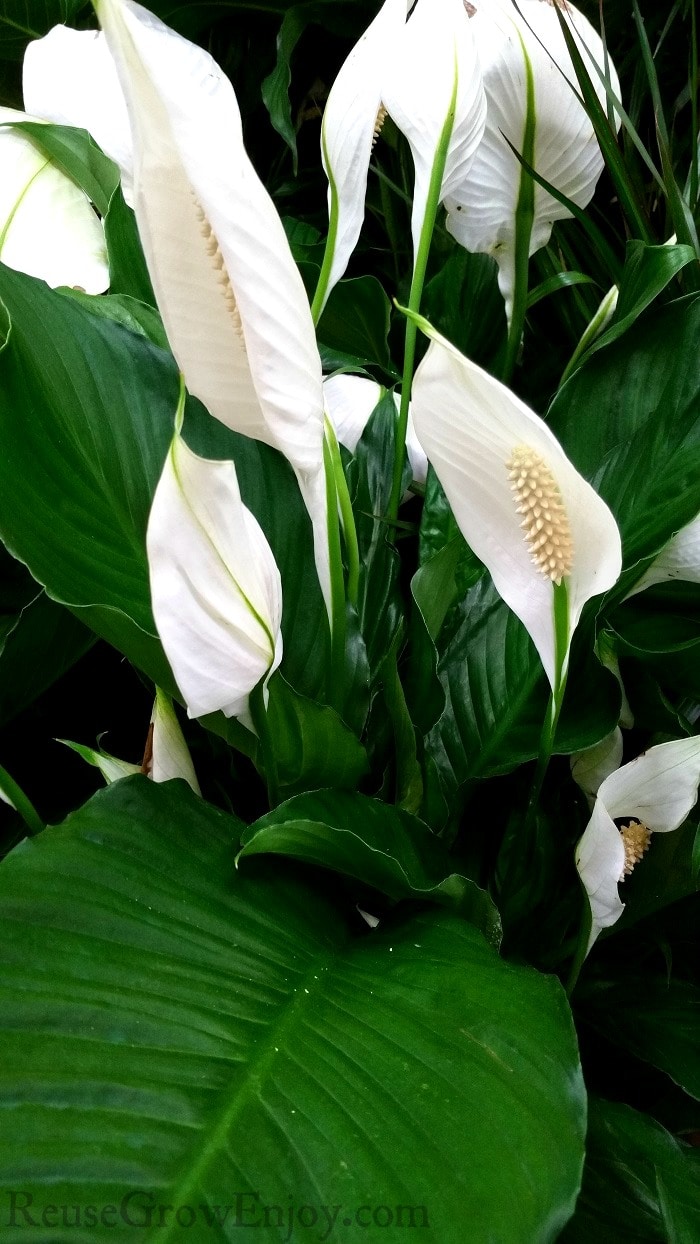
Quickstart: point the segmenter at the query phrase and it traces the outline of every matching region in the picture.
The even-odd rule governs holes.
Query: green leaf
[[[319,704],[298,694],[279,674],[270,681],[270,696],[267,718],[277,766],[279,783],[285,795],[320,786],[333,786],[342,789],[354,789],[368,769],[367,754],[357,738],[331,707]]]
[[[307,25],[320,10],[318,3],[304,3],[291,6],[285,14],[277,38],[277,60],[274,68],[264,80],[261,87],[262,98],[274,127],[284,140],[292,153],[294,177],[298,176],[298,161],[296,131],[292,119],[289,91],[291,80],[291,59],[297,44]]]
[[[318,325],[318,340],[328,349],[349,356],[363,365],[376,365],[389,375],[396,376],[389,354],[388,339],[391,305],[382,286],[375,276],[362,276],[339,282],[332,291]]]
[[[126,295],[153,309],[156,303],[133,211],[124,200],[121,185],[117,185],[111,196],[104,223],[110,274],[110,289],[112,293]],[[159,343],[157,337],[151,338]]]
[[[291,873],[258,865],[253,876],[237,874],[233,862],[239,825],[174,782],[158,786],[136,776],[103,790],[67,821],[15,849],[0,870],[3,1004],[0,1009],[4,1102],[9,1114],[0,1156],[1,1186],[30,1189],[36,1209],[49,1204],[118,1205],[131,1193],[134,1222],[149,1202],[173,1206],[152,1236],[161,1244],[181,1238],[175,1209],[191,1205],[203,1239],[207,1222],[231,1209],[213,1238],[236,1238],[235,1223],[256,1224],[260,1244],[279,1244],[292,1207],[295,1239],[311,1244],[325,1223],[321,1206],[339,1206],[338,1222],[365,1205],[398,1225],[398,1205],[414,1206],[427,1244],[463,1244],[466,1223],[474,1239],[510,1244],[552,1243],[573,1210],[582,1166],[585,1099],[570,1011],[557,980],[504,962],[468,922],[436,907],[370,931],[325,892]],[[110,1238],[127,1241],[135,1235],[117,1209]],[[318,1208],[313,1228],[297,1221],[304,1204]],[[263,1206],[283,1206],[282,1228],[272,1211],[265,1225]]]
[[[473,255],[455,243],[454,249],[439,272],[426,284],[422,305],[423,313],[458,349],[487,370],[497,372],[500,358],[505,348],[507,333],[504,302],[498,287],[496,262],[489,255]]]
[[[61,293],[79,303],[93,316],[101,317],[123,326],[131,332],[145,337],[162,350],[169,350],[167,339],[161,318],[156,310],[146,303],[124,294],[88,295],[81,291],[61,287]]]
[[[7,722],[28,706],[74,664],[94,644],[95,636],[75,617],[34,585],[35,596],[22,610],[0,644],[0,724]]]
[[[548,422],[579,471],[590,480],[613,511],[622,534],[625,572],[611,596],[621,600],[644,568],[642,560],[656,554],[672,534],[700,513],[700,355],[696,346],[700,336],[700,299],[683,299],[645,314],[621,339],[594,353],[565,384],[552,405]]]
[[[253,855],[277,853],[340,872],[376,889],[395,900],[405,898],[426,899],[452,907],[474,923],[494,945],[498,945],[500,938],[500,922],[497,910],[487,894],[466,877],[455,872],[453,863],[443,845],[418,818],[382,802],[362,795],[330,791],[317,791],[289,800],[258,820],[244,832],[239,860]]]
[[[100,149],[85,129],[31,122],[13,123],[12,128],[29,136],[36,147],[46,155],[53,163],[82,188],[103,217],[107,215],[111,198],[119,184],[119,169]]]
[[[618,302],[613,319],[608,329],[595,340],[588,352],[589,356],[621,336],[672,281],[679,271],[696,258],[692,247],[685,245],[646,245],[638,240],[630,240],[627,244],[626,257],[620,283]]]
[[[697,1048],[698,1025],[700,1018],[700,989],[690,982],[674,978],[670,980],[648,972],[632,977],[628,972],[623,979],[600,980],[581,986],[577,999],[586,1022],[609,1041],[641,1059],[664,1071],[691,1096],[700,1099],[700,1067]]]
[[[590,1097],[586,1161],[583,1186],[574,1217],[560,1237],[561,1244],[589,1244],[594,1239],[600,1244],[692,1244],[700,1230],[700,1155],[681,1143],[650,1117],[627,1106]],[[691,1233],[683,1234],[683,1220]]]
[[[20,60],[29,40],[42,37],[56,24],[70,24],[84,6],[85,0],[0,0],[0,59]]]

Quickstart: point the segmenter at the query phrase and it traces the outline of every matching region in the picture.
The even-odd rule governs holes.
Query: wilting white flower
[[[121,169],[123,195],[129,204],[133,204],[133,146],[126,104],[114,61],[102,32],[75,30],[58,24],[41,39],[31,41],[26,48],[23,65],[23,93],[25,109],[54,124],[85,128],[100,147]]]
[[[624,906],[619,897],[618,886],[628,876],[647,850],[653,832],[667,832],[679,828],[696,802],[700,777],[700,737],[694,737],[655,746],[607,777],[599,788],[590,821],[576,849],[575,862],[590,905],[592,924],[587,950],[591,948],[601,930],[614,924],[622,914]]]
[[[323,383],[326,411],[334,427],[338,441],[353,454],[370,418],[386,391],[382,385],[369,378],[346,374],[340,374],[327,378]],[[406,448],[413,475],[414,484],[425,485],[428,463],[424,452],[416,436],[410,406],[406,442]],[[400,402],[399,394],[394,393],[394,403],[398,414]]]
[[[496,589],[530,633],[553,690],[559,689],[566,668],[571,637],[586,601],[614,585],[621,570],[621,545],[618,527],[608,507],[573,466],[547,425],[505,386],[462,355],[421,317],[414,317],[432,342],[415,375],[412,398],[415,431],[442,485],[464,537],[491,573]],[[566,591],[557,593],[566,614],[555,620],[555,595],[559,584]]]
[[[700,583],[700,514],[675,534],[664,547],[626,597],[631,597],[653,585],[673,581],[685,581],[693,583]]]
[[[510,315],[514,282],[516,214],[522,176],[527,176],[506,140],[522,154],[527,120],[528,78],[533,92],[535,129],[533,166],[535,171],[578,206],[585,207],[591,199],[605,162],[591,123],[579,99],[576,75],[560,25],[555,0],[519,0],[517,9],[509,0],[473,0],[471,26],[481,65],[487,101],[486,128],[470,172],[447,202],[447,228],[468,251],[491,253],[499,265],[499,283]],[[605,55],[601,39],[587,19],[568,1],[558,7],[576,38],[598,96],[605,107],[606,95],[593,63],[604,69]],[[553,223],[570,215],[568,210],[536,182],[534,189],[534,215],[529,251],[531,255],[548,242]],[[611,87],[619,99],[619,81],[612,62],[608,61]]]
[[[329,181],[329,246],[332,257],[324,299],[343,274],[359,236],[364,216],[368,168],[373,146],[388,113],[408,140],[416,167],[412,220],[414,255],[418,248],[436,154],[443,141],[447,140],[447,157],[440,193],[441,200],[465,179],[484,127],[485,103],[473,38],[462,0],[419,0],[407,21],[408,0],[385,0],[379,13],[347,58],[332,86],[324,111],[321,140],[323,161]]]
[[[316,563],[326,602],[330,602],[326,488],[323,464],[323,405],[321,365],[305,290],[276,209],[244,150],[240,114],[232,86],[209,54],[175,33],[133,0],[95,0],[95,7],[117,67],[126,100],[134,139],[134,201],[138,226],[151,279],[168,338],[189,390],[202,400],[212,414],[234,430],[276,447],[293,466],[314,527]]]
[[[53,288],[63,285],[80,288],[91,294],[103,293],[110,286],[104,228],[84,192],[41,151],[27,134],[15,129],[8,123],[36,122],[38,118],[13,109],[0,108],[0,260],[8,266],[44,280]]]
[[[220,709],[227,716],[247,717],[250,692],[279,665],[282,653],[281,631],[282,595],[280,575],[269,544],[254,515],[243,505],[233,462],[204,460],[191,451],[177,430],[154,496],[147,531],[147,546],[154,617],[163,646],[191,717],[199,717]]]
[[[177,778],[185,780],[197,795],[201,793],[190,755],[170,699],[160,688],[157,688],[144,760],[141,765],[122,760],[101,749],[97,750],[65,739],[58,740],[73,750],[88,763],[99,770],[107,785],[126,777],[142,773],[158,783]]]
[[[623,740],[620,727],[616,726],[613,731],[592,747],[575,753],[571,756],[570,763],[572,776],[592,804],[603,781],[620,766],[623,754]]]

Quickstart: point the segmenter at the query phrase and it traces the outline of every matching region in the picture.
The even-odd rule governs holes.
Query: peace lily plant
[[[688,1238],[697,1076],[684,1051],[698,980],[691,953],[700,759],[698,649],[699,211],[692,5],[634,18],[635,57],[612,0],[599,30],[566,0],[397,0],[282,6],[156,5],[176,30],[133,0],[63,5],[74,25],[46,30],[44,5],[26,0],[26,37],[0,15],[19,74],[2,79],[9,108],[0,115],[0,805],[0,1054],[11,1144],[0,1146],[0,1188],[11,1188],[10,1225],[66,1241],[127,1225],[160,1243],[257,1227],[260,1241],[378,1238],[410,1224],[437,1244],[554,1244],[558,1240]],[[661,80],[673,63],[673,126]],[[676,80],[690,48],[691,73],[685,90]]]

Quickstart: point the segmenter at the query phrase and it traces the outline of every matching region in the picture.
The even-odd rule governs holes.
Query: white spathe
[[[191,451],[180,434],[176,433],[154,496],[147,531],[147,545],[153,610],[158,632],[190,717],[199,717],[220,709],[227,716],[247,717],[250,692],[279,665],[282,653],[281,629],[282,593],[279,571],[265,535],[253,514],[243,505],[233,462],[205,460]]]
[[[353,454],[370,418],[386,391],[384,387],[370,378],[341,373],[327,378],[323,383],[326,412],[332,423],[339,442]],[[406,442],[406,449],[413,475],[413,482],[422,486],[426,482],[428,464],[426,456],[416,436],[410,405],[409,409]],[[400,395],[393,393],[394,403],[398,414],[400,403]]]
[[[157,783],[177,778],[185,780],[197,795],[202,795],[192,760],[171,700],[158,686],[150,723],[153,727],[151,745],[152,750],[149,776]]]
[[[565,579],[568,596],[568,644],[587,600],[613,587],[621,571],[621,543],[617,524],[607,505],[575,468],[546,424],[505,386],[460,353],[422,318],[417,316],[421,329],[432,339],[428,351],[417,369],[411,394],[415,431],[444,489],[457,522],[468,544],[489,569],[497,591],[526,627],[535,644],[551,686],[555,688],[557,677],[553,582],[535,564],[521,525],[522,518],[509,474],[509,464],[515,450],[525,448],[534,452],[551,474],[565,510],[573,553],[571,568]]]
[[[675,581],[683,581],[700,584],[700,514],[697,517],[676,533],[668,542],[627,595],[626,599],[656,584]]]
[[[453,118],[440,194],[441,199],[465,178],[482,134],[485,121],[485,99],[472,35],[462,0],[419,0],[407,21],[408,0],[385,0],[378,14],[349,55],[333,83],[324,111],[321,140],[323,162],[329,181],[328,203],[331,226],[337,232],[326,296],[342,276],[359,237],[364,217],[368,170],[373,145],[384,108],[409,141],[415,165],[415,184],[412,217],[412,230],[415,254],[424,217],[433,162],[447,120]]]
[[[244,148],[240,114],[232,86],[210,54],[178,35],[132,0],[95,0],[95,7],[116,64],[127,104],[134,140],[134,203],[141,241],[169,342],[190,391],[202,400],[212,415],[234,430],[277,448],[292,464],[314,527],[316,566],[326,602],[330,602],[325,479],[323,469],[323,405],[321,364],[307,297],[276,208],[257,175]]]
[[[53,288],[63,285],[80,288],[90,294],[102,293],[109,287],[109,274],[103,226],[83,191],[39,149],[27,134],[13,128],[11,123],[38,122],[38,118],[13,109],[0,108],[0,260],[8,266],[44,280]]]
[[[124,196],[128,204],[133,205],[133,146],[126,104],[114,61],[102,31],[79,31],[58,24],[41,39],[30,41],[26,48],[23,65],[23,94],[25,109],[50,122],[86,129],[100,147],[120,168]]]
[[[517,9],[509,0],[473,0],[474,13],[470,22],[478,52],[487,99],[486,130],[468,175],[447,201],[447,228],[468,251],[490,253],[499,265],[499,283],[510,316],[514,279],[516,211],[523,169],[505,138],[522,154],[527,112],[527,61],[531,69],[534,90],[535,128],[533,166],[536,172],[579,207],[585,207],[591,199],[605,162],[591,123],[580,100],[576,74],[563,35],[555,5],[547,0],[519,0]],[[593,63],[604,69],[605,55],[602,40],[588,20],[569,1],[558,8],[576,38],[601,104],[607,108],[606,94]],[[534,188],[534,215],[529,254],[546,245],[554,222],[571,216],[568,210],[536,182]],[[608,61],[611,88],[619,99],[619,82],[613,63]]]
[[[602,929],[609,927],[619,919],[624,909],[618,890],[625,863],[624,841],[614,821],[637,820],[651,832],[668,832],[677,829],[687,817],[696,801],[700,779],[700,737],[693,737],[654,746],[631,762],[618,769],[604,780],[599,788],[590,821],[576,848],[575,862],[590,905],[592,924],[588,945],[589,951]]]

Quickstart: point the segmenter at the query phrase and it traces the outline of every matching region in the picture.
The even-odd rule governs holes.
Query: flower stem
[[[336,708],[342,703],[344,683],[346,626],[346,603],[340,533],[339,504],[332,452],[327,436],[324,435],[323,450],[326,486],[329,560],[331,588],[331,658],[327,691],[329,703]]]
[[[332,424],[326,417],[325,424],[325,434],[331,461],[344,542],[347,562],[347,597],[351,604],[357,605],[359,593],[359,574],[360,562],[356,526],[346,479],[342,464],[337,438]]]
[[[280,802],[278,773],[272,737],[267,717],[267,711],[264,700],[264,677],[250,693],[249,705],[252,721],[258,736],[259,746],[268,794],[268,799],[271,810]]]
[[[516,364],[524,328],[527,305],[530,243],[534,219],[535,181],[521,164],[519,191],[515,217],[515,254],[513,299],[502,380],[507,384],[510,380]],[[533,168],[536,126],[534,82],[531,64],[521,35],[519,34],[526,73],[526,95],[527,103],[523,142],[522,157]]]
[[[424,216],[420,232],[408,302],[408,310],[419,313],[431,244],[441,198],[442,184],[455,117],[458,83],[457,67],[455,62],[452,96],[433,161]],[[415,359],[417,327],[413,319],[406,318],[401,397],[399,415],[396,432],[393,479],[387,516],[389,523],[396,523],[401,498],[409,406]]]
[[[549,699],[548,709],[541,735],[538,757],[530,793],[525,820],[527,826],[531,823],[553,751],[556,731],[565,693],[568,671],[569,629],[569,611],[567,582],[565,578],[561,583],[553,585],[553,605],[555,640],[555,667],[556,671],[555,684]]]
[[[314,325],[317,325],[325,305],[336,246],[337,239],[339,210],[337,189],[332,176],[330,163],[326,155],[325,136],[322,128],[322,145],[324,156],[324,161],[328,175],[330,208],[329,213],[329,227],[320,274],[311,307],[311,313]]]
[[[0,791],[12,807],[20,816],[24,822],[29,836],[33,836],[41,832],[45,827],[44,823],[39,816],[30,800],[6,770],[0,765]]]

